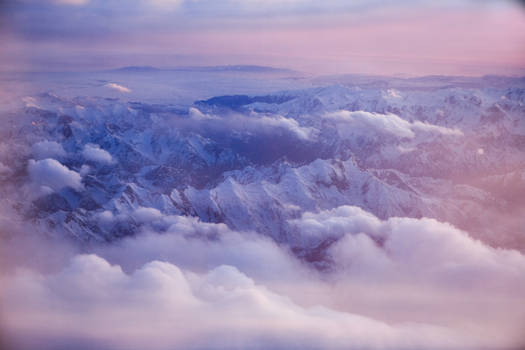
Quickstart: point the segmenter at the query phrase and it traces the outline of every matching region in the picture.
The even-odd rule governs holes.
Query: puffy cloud
[[[50,159],[36,160],[30,159],[27,168],[33,183],[43,186],[45,186],[57,191],[65,187],[70,187],[78,191],[84,190],[84,188],[81,175],[75,171],[69,169],[56,160],[49,158]]]
[[[464,135],[462,131],[456,128],[453,129],[440,126],[427,123],[419,121],[414,121],[416,122],[411,123],[411,127],[413,130],[417,130],[421,131],[438,133],[440,134],[454,136],[462,136]]]
[[[139,208],[132,214],[135,218],[140,217],[141,221],[151,223],[155,226],[166,228],[162,234],[155,233],[149,229],[141,235],[125,239],[112,245],[95,250],[97,254],[128,269],[133,269],[152,260],[159,259],[165,260],[187,269],[197,270],[225,264],[235,266],[242,271],[252,276],[266,280],[281,279],[284,275],[289,280],[300,278],[307,274],[306,269],[284,249],[268,238],[249,232],[237,232],[230,229],[224,224],[218,223],[205,223],[194,217],[178,216],[165,216],[159,217],[160,213],[154,208]],[[115,217],[110,213],[101,213],[101,221],[106,215],[110,221]]]
[[[85,176],[86,175],[91,171],[91,167],[88,165],[85,164],[81,166],[80,171],[81,172],[79,172],[81,176]]]
[[[338,132],[343,136],[354,135],[362,135],[366,136],[375,135],[379,132],[385,134],[389,134],[401,138],[408,138],[412,139],[416,136],[415,131],[431,132],[448,135],[460,136],[464,134],[458,129],[451,129],[418,121],[412,123],[401,118],[394,114],[384,114],[361,111],[351,111],[341,110],[336,112],[331,112],[324,115],[325,119],[335,122],[338,128]]]
[[[175,348],[202,349],[246,348],[261,349],[319,348],[328,349],[379,349],[392,348],[415,349],[455,348],[470,345],[470,341],[447,329],[423,324],[393,325],[350,313],[336,311],[323,307],[303,307],[257,283],[234,267],[222,265],[203,273],[194,273],[165,262],[153,261],[127,275],[120,268],[95,255],[79,255],[74,258],[69,265],[56,274],[40,275],[28,271],[20,272],[6,285],[2,300],[6,315],[5,323],[13,336],[11,340],[15,348],[29,347],[38,344],[40,349],[52,349],[58,346],[80,349],[96,346],[106,348],[136,348],[165,349]]]
[[[45,140],[46,141],[42,141],[35,143],[32,147],[32,152],[34,157],[38,160],[48,158],[58,158],[66,156],[66,153],[61,144],[57,142],[53,141],[49,141]]]
[[[82,153],[83,156],[88,160],[101,163],[110,164],[114,161],[110,153],[105,150],[101,149],[99,145],[89,143],[84,146]]]
[[[395,218],[382,220],[356,207],[343,206],[315,213],[307,213],[291,223],[304,235],[325,238],[337,238],[328,251],[333,261],[333,269],[321,272],[312,270],[275,242],[254,233],[234,231],[222,224],[200,222],[197,218],[182,216],[159,216],[149,208],[138,208],[169,227],[161,233],[147,232],[93,250],[91,255],[78,255],[54,273],[39,273],[29,270],[19,270],[13,275],[0,275],[3,287],[0,297],[4,327],[15,349],[71,347],[78,349],[97,347],[102,348],[203,349],[239,348],[388,349],[475,349],[483,345],[488,349],[519,347],[522,343],[518,335],[524,280],[524,257],[517,252],[490,248],[449,225],[428,219]],[[100,214],[113,221],[114,216],[108,212]]]
[[[336,112],[327,113],[324,117],[335,122],[339,127],[338,132],[346,134],[368,134],[379,131],[385,133],[394,135],[398,137],[414,138],[415,136],[414,132],[412,131],[408,122],[393,114],[384,115],[376,113],[360,111],[353,112],[344,110]]]
[[[108,210],[105,210],[101,212],[96,214],[95,216],[98,222],[102,227],[106,227],[110,225],[114,222],[115,218],[115,216],[112,212]]]
[[[148,223],[159,219],[163,217],[161,213],[158,209],[152,208],[141,207],[139,208],[138,208],[134,211],[133,216],[140,222],[144,223]]]
[[[357,207],[344,206],[316,213],[306,213],[299,219],[291,221],[301,232],[309,237],[315,237],[318,242],[328,239],[337,239],[336,243],[332,245],[329,251],[336,265],[346,270],[378,281],[391,278],[398,279],[400,275],[407,278],[445,285],[449,287],[459,287],[508,288],[509,282],[515,287],[525,291],[525,280],[522,276],[525,271],[525,257],[517,251],[492,248],[470,237],[467,233],[456,228],[449,224],[440,222],[434,219],[392,218],[383,221]]]
[[[223,129],[232,130],[247,131],[251,133],[264,133],[268,131],[283,130],[302,140],[312,140],[318,133],[317,129],[310,127],[302,126],[294,119],[285,117],[278,115],[267,116],[258,114],[253,112],[249,114],[235,114],[219,116],[202,112],[194,107],[190,107],[188,113],[191,119],[196,123],[206,122],[206,127],[215,131]]]
[[[194,107],[190,107],[188,111],[188,113],[190,117],[191,118],[198,121],[200,120],[213,119],[219,119],[219,118],[210,114],[207,114],[203,113],[198,109]]]
[[[285,129],[291,132],[301,139],[307,140],[316,134],[316,130],[312,128],[308,127],[304,127],[300,126],[296,120],[289,118],[281,117],[283,116],[269,117],[264,116],[256,120],[255,124],[261,124],[261,126],[267,126]]]
[[[389,96],[397,99],[402,97],[402,96],[398,90],[394,89],[388,89],[386,92],[387,96]]]
[[[131,93],[131,89],[128,88],[123,86],[116,83],[109,83],[104,86],[106,87],[115,90],[122,93]]]
[[[302,244],[308,243],[315,246],[324,240],[331,239],[338,239],[350,232],[376,232],[377,228],[381,226],[381,221],[372,214],[365,211],[358,207],[350,206],[343,206],[330,210],[322,211],[318,213],[313,213],[307,212],[302,214],[301,218],[289,221],[292,226],[298,231],[300,236],[303,241]]]

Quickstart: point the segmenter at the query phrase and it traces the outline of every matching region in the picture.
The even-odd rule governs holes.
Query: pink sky
[[[234,55],[246,55],[253,63],[262,64],[268,59],[273,63],[321,73],[357,72],[383,74],[453,74],[476,75],[490,73],[525,74],[525,12],[517,11],[470,11],[431,13],[413,13],[355,24],[338,23],[314,27],[303,26],[277,29],[269,28],[252,29],[244,31],[229,30],[200,32],[181,35],[166,35],[156,39],[164,46],[176,46],[181,53],[223,56]]]
[[[60,67],[90,66],[103,68],[133,64],[144,64],[160,66],[234,64],[254,64],[286,67],[316,74],[348,73],[422,75],[431,74],[472,75],[496,74],[525,75],[525,11],[506,1],[504,6],[473,6],[441,7],[419,6],[376,10],[372,12],[346,12],[315,15],[293,14],[269,17],[259,16],[252,17],[202,18],[179,13],[169,25],[145,25],[139,30],[131,30],[135,24],[148,21],[142,18],[107,24],[103,35],[73,40],[54,37],[49,39],[18,38],[10,40],[6,56],[11,59],[5,68],[14,62],[20,69],[36,69],[40,66],[53,66],[50,61]],[[89,28],[80,28],[89,34]]]

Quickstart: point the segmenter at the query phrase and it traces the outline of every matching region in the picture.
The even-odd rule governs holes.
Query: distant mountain
[[[345,74],[322,76],[317,77],[312,80],[315,84],[324,85],[330,85],[339,84],[366,87],[372,89],[386,89],[390,88],[403,89],[409,89],[432,90],[447,88],[477,88],[481,87],[486,88],[519,88],[524,86],[525,82],[525,77],[493,76],[472,77],[468,76],[455,76],[433,75],[414,77],[394,77],[375,75]]]
[[[253,65],[226,65],[222,66],[199,66],[181,67],[175,68],[175,70],[194,71],[224,72],[240,72],[263,73],[293,73],[294,71],[289,69],[283,68]]]
[[[476,237],[498,246],[525,247],[525,240],[516,234],[517,226],[500,227],[493,218],[525,205],[516,194],[525,189],[525,88],[449,87],[429,90],[413,79],[402,89],[390,88],[400,80],[385,80],[386,88],[364,82],[361,86],[335,85],[257,95],[224,95],[198,101],[184,109],[162,104],[149,105],[140,101],[129,102],[100,98],[64,98],[49,94],[37,96],[8,122],[12,129],[6,142],[14,151],[0,158],[4,174],[25,188],[40,188],[33,201],[22,198],[12,200],[24,215],[66,236],[73,236],[82,241],[111,241],[139,232],[142,223],[133,215],[142,208],[153,208],[165,215],[190,215],[206,222],[224,223],[233,230],[258,232],[307,255],[327,242],[301,236],[290,223],[306,212],[332,209],[342,205],[358,206],[382,219],[393,217],[432,217],[468,230]],[[245,66],[183,68],[216,71],[261,71],[272,68]],[[154,67],[125,67],[120,72],[139,72],[156,71]],[[33,164],[32,175],[28,176],[28,163]],[[75,187],[64,187],[62,179]]]
[[[147,73],[163,71],[179,71],[212,72],[232,72],[255,73],[264,73],[268,74],[275,73],[289,73],[287,74],[295,73],[295,71],[289,69],[283,68],[263,66],[253,65],[225,65],[221,66],[183,66],[171,68],[159,68],[151,66],[128,66],[110,70],[110,72],[125,73]]]
[[[127,67],[123,67],[112,70],[110,70],[110,72],[131,73],[144,73],[157,72],[163,70],[152,66],[125,66]]]
[[[224,96],[219,96],[215,97],[205,100],[195,102],[196,105],[205,106],[228,107],[226,108],[236,109],[249,104],[258,103],[280,104],[289,101],[295,97],[289,96],[276,95],[262,96],[258,96],[236,95],[226,95]]]

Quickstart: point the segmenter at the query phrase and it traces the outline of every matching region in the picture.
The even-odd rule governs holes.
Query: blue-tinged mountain
[[[159,68],[151,66],[127,66],[111,70],[108,72],[121,73],[148,73],[172,71],[177,72],[177,71],[196,72],[233,72],[246,73],[269,74],[296,74],[297,72],[289,69],[283,68],[255,65],[225,65],[221,66],[180,66],[168,68]]]
[[[138,233],[144,225],[133,213],[142,208],[152,208],[165,215],[191,215],[207,222],[221,222],[238,231],[254,231],[289,246],[301,256],[310,256],[329,243],[302,237],[290,223],[304,213],[331,209],[343,205],[356,205],[380,217],[431,217],[450,222],[496,246],[525,247],[525,238],[518,233],[523,222],[510,221],[504,226],[495,218],[524,210],[525,202],[519,199],[525,185],[525,88],[485,86],[482,78],[476,87],[449,87],[450,79],[433,79],[440,87],[422,88],[419,81],[389,82],[386,88],[378,88],[367,83],[338,84],[258,95],[222,95],[199,101],[185,107],[97,97],[64,97],[46,93],[26,99],[18,110],[5,116],[7,126],[2,135],[4,144],[0,158],[0,190],[21,215],[38,224],[44,231],[74,237],[80,241],[110,241]],[[82,184],[74,187],[57,185],[51,177],[37,176],[29,164],[38,164],[40,171],[49,171],[50,164],[57,175],[76,177]],[[129,67],[124,72],[146,72],[152,67]],[[166,229],[160,221],[153,228],[159,231]]]

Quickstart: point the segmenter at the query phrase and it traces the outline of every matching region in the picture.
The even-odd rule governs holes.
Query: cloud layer
[[[28,166],[27,168],[29,175],[34,183],[38,185],[47,187],[55,191],[57,191],[65,187],[70,187],[78,191],[85,189],[82,183],[82,178],[80,174],[66,167],[56,160],[51,158],[41,160],[29,160]]]
[[[305,141],[313,141],[319,132],[316,128],[299,125],[298,121],[292,118],[287,118],[280,115],[266,115],[253,112],[248,114],[232,113],[229,115],[224,115],[218,116],[213,114],[205,113],[194,107],[190,107],[188,113],[190,118],[193,123],[186,123],[186,126],[193,128],[206,129],[216,132],[226,132],[234,130],[239,132],[243,132],[256,135],[263,135],[274,136],[280,131],[291,135],[298,139]]]
[[[87,160],[95,162],[107,164],[111,164],[113,161],[111,154],[105,150],[101,149],[99,145],[91,144],[86,144],[83,149],[82,154]]]
[[[325,114],[323,117],[336,123],[340,135],[345,137],[354,136],[368,136],[382,134],[392,135],[401,138],[406,138],[413,139],[418,131],[445,135],[460,136],[464,134],[459,130],[430,124],[419,121],[411,122],[405,120],[394,114],[384,114],[362,111],[350,111],[342,110]]]
[[[32,147],[32,152],[35,158],[38,160],[49,158],[58,158],[66,156],[66,153],[61,144],[60,144],[55,141],[50,141],[44,140],[46,141],[42,141],[35,143]]]
[[[108,83],[104,86],[106,87],[113,90],[123,93],[131,93],[131,89],[116,83]]]
[[[144,224],[144,232],[114,245],[96,248],[89,254],[72,255],[71,261],[58,271],[42,273],[28,269],[1,276],[6,287],[0,295],[4,325],[14,349],[70,347],[85,349],[92,347],[138,349],[147,348],[230,349],[476,349],[482,346],[492,349],[523,346],[519,326],[524,317],[522,296],[525,291],[525,257],[516,251],[490,248],[450,225],[429,219],[394,218],[382,220],[356,207],[344,206],[330,210],[306,214],[291,222],[305,239],[336,241],[328,249],[331,269],[321,272],[300,261],[285,247],[254,233],[233,231],[223,224],[204,223],[195,218],[164,215],[152,208],[139,208],[133,215]]]
[[[190,349],[220,349],[233,348],[266,349],[270,347],[276,349],[300,348],[305,349],[379,349],[384,347],[409,349],[454,348],[463,344],[464,340],[448,330],[427,325],[393,326],[361,316],[338,312],[322,307],[304,308],[258,284],[232,266],[221,265],[201,275],[185,271],[172,264],[158,261],[150,262],[129,275],[96,255],[78,255],[64,270],[54,275],[42,277],[29,272],[20,273],[5,291],[5,299],[16,304],[10,308],[6,324],[14,331],[26,335],[23,346],[39,343],[38,337],[55,339],[68,335],[64,341],[40,343],[43,349],[49,349],[58,345],[82,348],[82,340],[108,348],[111,344],[130,349],[148,348],[153,349],[185,348]],[[27,303],[15,302],[24,297]]]

